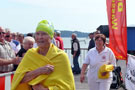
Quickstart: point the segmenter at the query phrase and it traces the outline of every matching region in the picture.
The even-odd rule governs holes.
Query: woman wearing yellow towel
[[[114,55],[112,51],[112,50],[105,46],[106,41],[106,37],[102,34],[97,34],[95,37],[95,42],[96,46],[88,51],[87,55],[84,61],[81,72],[80,81],[83,82],[85,78],[85,72],[87,68],[87,67],[89,64],[89,68],[87,74],[88,80],[89,90],[110,90],[110,86],[112,82],[112,71],[116,65],[116,60]]]
[[[29,50],[28,50],[18,67],[13,78],[11,90],[51,90],[75,90],[74,78],[72,72],[68,57],[64,51],[59,49],[54,45],[51,42],[52,39],[54,34],[54,30],[53,26],[49,24],[47,20],[42,20],[38,25],[36,29],[35,38],[36,42],[38,46],[37,48],[33,48]]]

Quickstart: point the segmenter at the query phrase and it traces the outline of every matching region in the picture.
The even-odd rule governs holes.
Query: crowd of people
[[[37,42],[36,44],[35,39],[33,33],[28,33],[25,37],[24,34],[12,32],[11,31],[9,28],[5,28],[5,29],[2,27],[0,27],[0,73],[3,73],[12,71],[16,70],[17,67],[22,58],[28,49],[35,47],[34,48],[38,47],[37,46]],[[56,31],[54,34],[55,39],[54,37],[51,41],[54,45],[55,45],[60,49],[64,50],[64,46],[62,38],[60,36],[60,31]]]
[[[81,74],[80,77],[80,82],[84,83],[83,82],[85,78],[85,73],[88,66],[90,66],[87,73],[88,81],[88,83],[90,90],[109,90],[112,80],[112,71],[114,67],[115,65],[116,67],[116,60],[114,55],[112,51],[106,45],[106,37],[98,31],[89,34],[90,42],[89,40],[88,52],[83,64],[82,68],[80,68],[78,61],[78,59],[81,53],[80,44],[76,33],[72,33],[71,38],[72,38],[71,47],[71,53],[73,56],[73,65],[72,69],[69,61],[70,61],[67,55],[64,51],[64,46],[60,31],[54,31],[54,27],[46,20],[42,20],[42,21],[38,23],[34,36],[32,33],[28,33],[24,38],[24,35],[19,33],[12,33],[9,28],[3,29],[5,28],[0,27],[0,74],[3,73],[7,72],[16,71],[13,78],[11,90],[75,90],[75,84],[73,74]],[[110,71],[106,70],[102,70],[102,67],[108,67],[109,69]],[[99,73],[100,75],[102,77],[99,77]],[[113,67],[109,67],[110,65]]]

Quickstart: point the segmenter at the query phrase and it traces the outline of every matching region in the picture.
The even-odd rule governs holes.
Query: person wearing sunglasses
[[[18,60],[19,62],[19,57],[16,57],[14,52],[9,43],[9,41],[8,43],[5,39],[5,31],[1,26],[0,29],[0,73],[2,73],[9,72],[13,70],[13,64],[15,64],[19,63]]]
[[[6,28],[5,31],[6,31],[5,36],[5,40],[9,42],[11,47],[12,47],[12,48],[14,51],[16,55],[18,52],[21,48],[20,42],[16,40],[15,40],[12,38],[12,34],[9,28]],[[17,46],[15,42],[15,41],[18,42]]]

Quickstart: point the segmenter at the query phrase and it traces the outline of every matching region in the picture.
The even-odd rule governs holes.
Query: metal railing
[[[83,61],[84,60],[86,55],[88,51],[88,49],[86,48],[81,48],[81,53],[78,60],[79,62],[80,67],[82,67]],[[67,54],[70,60],[71,65],[73,66],[73,57],[71,53],[71,48],[64,48],[64,50]]]

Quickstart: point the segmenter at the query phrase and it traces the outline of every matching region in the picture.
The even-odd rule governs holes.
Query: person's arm
[[[89,52],[90,46],[90,42],[89,40],[88,50]]]
[[[110,58],[109,56],[110,62],[108,63],[114,65],[115,68],[116,64],[116,59],[114,53],[113,54],[112,50],[110,50],[110,56],[109,54]]]
[[[0,58],[0,66],[12,64],[17,64],[19,59],[19,57],[17,57],[10,60],[7,60]]]
[[[88,64],[83,64],[81,71],[80,81],[82,84],[85,78],[85,72],[88,66]]]
[[[48,63],[48,65],[41,67],[33,71],[27,72],[21,82],[21,83],[25,83],[30,81],[37,77],[38,76],[42,74],[47,74],[47,75],[53,72],[54,68],[54,66],[53,65],[49,65]]]
[[[73,58],[76,56],[77,51],[74,51]]]
[[[74,52],[73,57],[75,57],[78,50],[78,46],[76,42],[73,44]]]
[[[43,87],[43,85],[39,84],[32,86],[32,89],[35,90],[50,90],[47,88]]]

